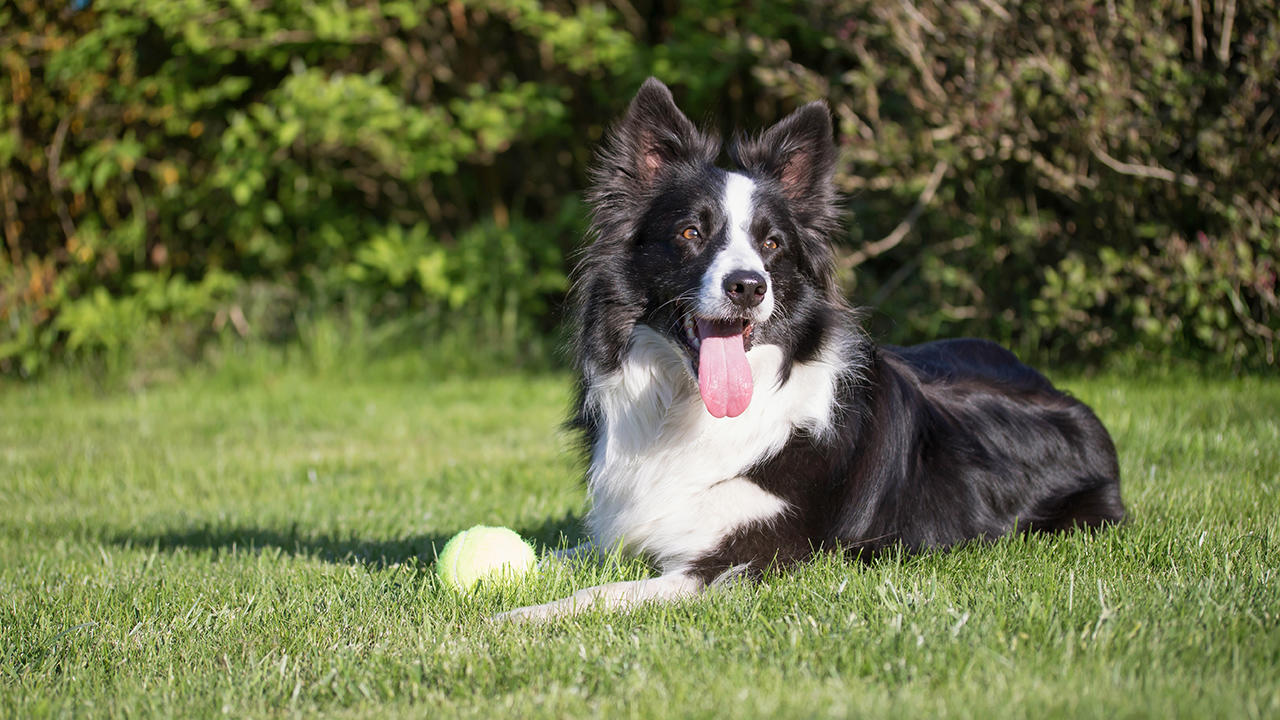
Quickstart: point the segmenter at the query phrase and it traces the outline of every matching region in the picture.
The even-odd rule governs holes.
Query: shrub
[[[831,97],[846,146],[843,186],[855,196],[854,250],[845,257],[853,289],[903,312],[904,335],[990,334],[1031,354],[1095,358],[1100,350],[1136,345],[1154,353],[1203,354],[1240,366],[1275,365],[1277,321],[1276,261],[1280,231],[1280,21],[1269,3],[1097,3],[1078,1],[1023,3],[1015,10],[987,0],[965,3],[838,3],[814,12],[845,18],[845,26],[830,25],[840,40],[794,76],[759,73],[779,94],[807,98],[810,86]],[[904,235],[891,229],[903,217],[915,220]],[[818,68],[846,67],[846,71],[817,76]]]
[[[752,12],[713,2],[581,4],[511,1],[334,3],[99,0],[57,3],[17,0],[0,8],[0,206],[5,246],[0,262],[0,371],[31,373],[59,355],[127,352],[138,329],[179,325],[273,341],[298,335],[298,319],[334,308],[371,326],[396,323],[427,344],[462,330],[474,351],[519,356],[553,332],[583,214],[576,199],[596,140],[646,74],[671,82],[686,107],[722,126],[759,127],[811,98],[829,99],[842,152],[837,181],[850,200],[849,234],[840,240],[842,280],[855,302],[879,306],[880,335],[902,342],[958,333],[992,336],[1036,358],[1096,360],[1110,348],[1138,348],[1143,354],[1189,356],[1239,368],[1275,366],[1277,239],[1280,234],[1280,22],[1267,2],[1030,2],[1006,6],[998,0],[898,3],[849,0],[761,5]]]

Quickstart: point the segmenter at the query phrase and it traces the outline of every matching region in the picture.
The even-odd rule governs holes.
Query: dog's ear
[[[632,155],[631,159],[642,182],[650,183],[665,166],[687,157],[697,131],[692,123],[678,108],[668,87],[652,76],[646,80],[631,103],[618,131],[630,148]]]
[[[661,81],[651,77],[641,86],[623,118],[609,133],[600,155],[595,174],[596,186],[626,184],[633,190],[645,191],[651,188],[662,171],[674,163],[689,161],[712,161],[720,148],[717,140],[700,132],[676,105],[669,89]]]
[[[801,107],[754,139],[739,139],[731,150],[732,157],[739,166],[753,174],[772,178],[778,181],[785,195],[792,201],[806,203],[827,203],[832,195],[831,179],[835,163],[835,151],[830,113],[826,104],[821,101],[813,101]]]

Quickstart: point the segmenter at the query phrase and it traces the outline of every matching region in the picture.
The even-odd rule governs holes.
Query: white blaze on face
[[[754,214],[755,183],[747,176],[728,172],[721,202],[727,221],[726,225],[727,241],[712,260],[703,277],[697,312],[704,317],[721,318],[736,314],[734,306],[724,292],[723,281],[728,274],[737,271],[750,270],[758,272],[767,280],[768,286],[764,299],[753,311],[753,321],[760,322],[768,318],[774,307],[772,282],[750,234],[750,229]]]
[[[694,326],[694,333],[699,341],[697,367],[699,390],[707,411],[715,418],[736,418],[747,410],[753,393],[754,379],[746,353],[746,326],[769,318],[774,305],[773,293],[762,257],[756,249],[750,233],[753,218],[755,185],[748,177],[728,172],[725,177],[724,195],[721,200],[725,221],[723,246],[717,249],[703,277]],[[765,280],[765,294],[758,304],[748,309],[735,304],[725,291],[725,278],[740,272],[756,273]]]

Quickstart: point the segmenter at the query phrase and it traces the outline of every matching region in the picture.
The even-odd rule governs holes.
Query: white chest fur
[[[795,365],[788,383],[778,384],[781,350],[772,344],[754,347],[748,354],[755,384],[751,406],[738,418],[714,418],[704,408],[682,352],[656,331],[640,324],[633,334],[629,350],[620,371],[592,379],[587,399],[599,413],[602,421],[587,480],[593,504],[586,521],[596,543],[606,550],[622,545],[627,551],[648,554],[668,573],[715,549],[722,539],[743,524],[776,518],[786,511],[787,503],[741,476],[750,466],[780,451],[796,427],[820,434],[829,426],[840,368],[826,361]]]

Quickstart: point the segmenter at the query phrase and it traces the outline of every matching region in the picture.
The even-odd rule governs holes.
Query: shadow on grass
[[[135,548],[155,548],[165,553],[177,550],[211,551],[216,554],[242,552],[256,553],[268,549],[275,549],[291,555],[317,558],[332,563],[360,564],[377,570],[400,563],[417,562],[424,568],[434,563],[436,554],[453,535],[465,528],[446,533],[414,535],[388,539],[371,539],[343,533],[313,532],[295,524],[287,529],[241,525],[206,525],[152,533],[118,533],[107,537],[112,544]],[[579,516],[573,512],[557,518],[549,518],[538,524],[513,528],[541,552],[581,542],[585,537]]]

